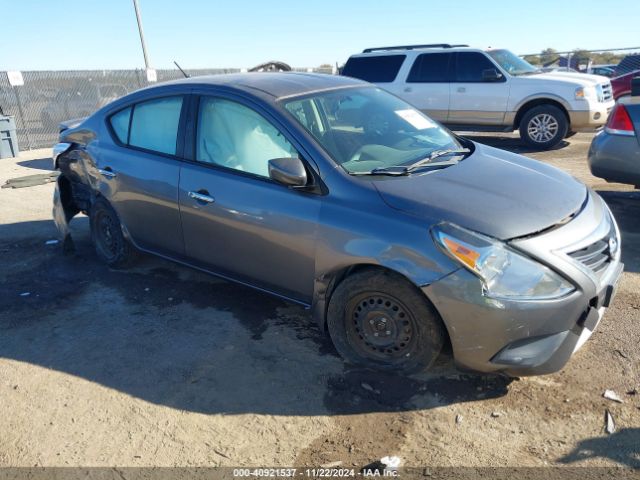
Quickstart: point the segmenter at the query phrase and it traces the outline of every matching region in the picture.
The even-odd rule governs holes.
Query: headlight
[[[483,293],[489,297],[516,300],[538,300],[559,298],[575,290],[574,286],[549,268],[517,252],[501,242],[451,224],[444,223],[432,228],[432,234],[434,239],[444,252],[480,278],[484,285]]]
[[[575,91],[575,98],[578,99],[591,99],[595,100],[597,99],[597,95],[595,87],[589,86],[585,87],[578,87]]]

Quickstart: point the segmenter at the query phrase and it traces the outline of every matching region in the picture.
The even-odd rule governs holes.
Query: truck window
[[[483,82],[483,71],[487,69],[494,69],[498,70],[495,64],[492,63],[484,54],[477,52],[457,52],[455,82]]]
[[[344,67],[342,74],[348,76],[374,83],[388,83],[394,81],[403,62],[406,57],[405,55],[383,55],[381,56],[359,57],[353,57],[348,60]]]
[[[451,57],[451,53],[432,53],[428,54],[422,54],[417,57],[407,78],[407,82],[412,83],[426,83],[447,82],[449,79],[449,65]]]

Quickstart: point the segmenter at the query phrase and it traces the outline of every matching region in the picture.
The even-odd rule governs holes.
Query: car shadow
[[[596,437],[580,441],[573,451],[558,459],[558,462],[566,464],[577,462],[589,459],[602,458],[608,459],[628,467],[636,469],[640,468],[640,428],[624,428],[611,435]]]
[[[27,160],[17,162],[17,165],[28,168],[31,168],[39,170],[53,170],[52,160],[50,156],[45,158],[41,158],[37,159]]]
[[[7,239],[26,228],[41,235],[0,242],[0,357],[73,375],[159,405],[206,414],[259,413],[277,415],[317,415],[399,411],[434,408],[445,405],[499,397],[508,393],[509,378],[467,374],[455,370],[450,355],[441,355],[432,372],[409,376],[385,374],[345,365],[326,336],[304,308],[242,286],[155,258],[144,256],[133,270],[123,271],[110,269],[98,262],[90,242],[86,217],[71,222],[76,248],[75,254],[63,255],[60,245],[46,245],[52,222],[26,222],[40,225],[9,224],[0,226],[0,238]]]
[[[622,260],[625,265],[625,271],[634,272],[640,272],[640,191],[618,191],[598,190],[597,193],[601,195],[611,210],[617,222],[621,232]]]
[[[466,138],[475,142],[519,154],[535,153],[539,152],[557,150],[564,148],[570,145],[570,143],[564,140],[552,149],[534,149],[524,144],[519,137],[507,136],[466,135],[462,135]]]

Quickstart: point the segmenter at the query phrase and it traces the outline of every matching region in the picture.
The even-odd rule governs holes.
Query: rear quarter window
[[[128,136],[130,119],[131,111],[131,107],[127,107],[111,116],[109,120],[111,126],[114,134],[121,143],[126,144],[128,143]]]
[[[343,70],[343,75],[356,78],[373,83],[388,83],[394,81],[406,57],[405,55],[383,55],[381,56],[353,57],[348,60]]]

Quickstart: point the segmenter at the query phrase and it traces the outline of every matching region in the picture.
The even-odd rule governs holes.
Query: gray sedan
[[[79,124],[62,132],[54,151],[54,166],[61,171],[54,200],[55,221],[69,244],[67,223],[80,211],[88,215],[96,254],[111,267],[130,266],[139,251],[154,254],[306,305],[321,328],[328,331],[338,352],[350,363],[404,373],[429,368],[445,344],[450,344],[457,364],[463,368],[516,375],[541,374],[559,370],[592,333],[611,301],[621,272],[619,232],[611,212],[599,196],[572,177],[550,166],[458,137],[400,99],[369,84],[346,77],[287,73],[257,73],[194,78],[143,89],[113,102]]]
[[[588,161],[592,174],[608,181],[634,185],[636,188],[640,188],[640,96],[622,97],[610,114],[605,128],[594,137],[589,150]]]

